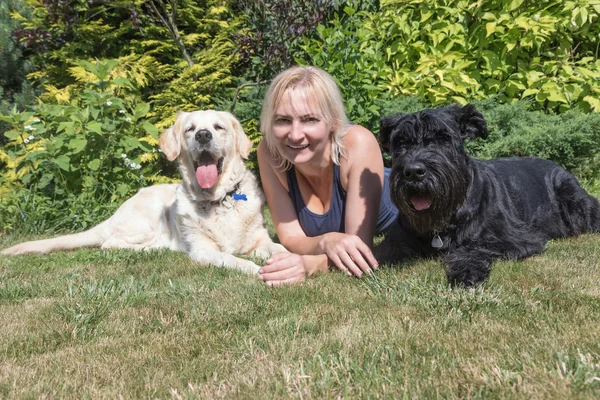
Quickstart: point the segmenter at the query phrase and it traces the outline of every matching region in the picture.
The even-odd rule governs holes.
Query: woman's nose
[[[302,139],[303,135],[302,126],[300,122],[294,121],[291,125],[289,137],[293,140]]]

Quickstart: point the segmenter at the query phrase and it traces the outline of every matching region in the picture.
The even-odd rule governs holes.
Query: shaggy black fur
[[[393,247],[395,260],[418,256],[442,255],[447,266],[447,276],[450,283],[470,286],[488,279],[491,261],[498,258],[521,259],[543,251],[545,243],[552,238],[574,236],[582,233],[600,231],[600,208],[598,200],[584,191],[574,176],[553,162],[537,158],[506,158],[484,161],[468,157],[463,148],[464,139],[487,138],[487,125],[482,115],[472,105],[425,110],[412,114],[398,115],[382,119],[380,126],[381,145],[392,154],[392,168],[390,186],[392,200],[401,212],[398,221],[383,243],[384,248]]]

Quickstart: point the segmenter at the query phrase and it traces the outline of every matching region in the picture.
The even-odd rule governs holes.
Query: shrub
[[[380,97],[383,93],[421,96],[434,105],[452,102],[465,103],[474,99],[484,99],[494,96],[500,101],[509,103],[529,98],[535,108],[561,112],[574,107],[587,111],[600,111],[600,63],[598,51],[600,42],[599,5],[596,0],[578,0],[566,2],[557,0],[526,2],[522,0],[502,0],[490,2],[472,2],[464,0],[436,0],[429,2],[414,0],[382,0],[378,11],[359,10],[355,2],[350,2],[335,18],[319,26],[317,38],[305,38],[304,49],[308,55],[302,59],[307,63],[313,62],[326,69],[339,79],[349,102],[350,114],[355,110],[359,114],[377,112],[377,107],[372,108],[372,99]]]
[[[479,103],[480,108],[486,118],[490,135],[485,141],[475,141],[469,145],[474,155],[486,159],[490,158],[514,156],[534,156],[553,160],[585,181],[592,181],[600,178],[600,149],[598,145],[600,141],[600,113],[587,114],[575,109],[559,114],[552,115],[539,111],[530,111],[531,102],[518,102],[514,104],[497,104],[489,100],[487,103]]]
[[[29,7],[13,10],[12,17],[21,23],[14,35],[20,44],[27,59],[35,67],[29,78],[38,85],[62,89],[76,82],[69,72],[69,67],[78,60],[118,59],[131,65],[136,64],[144,73],[147,83],[141,91],[142,100],[153,103],[153,114],[159,127],[164,127],[173,122],[177,111],[213,107],[221,98],[229,98],[233,87],[231,70],[237,56],[230,34],[237,30],[240,17],[233,16],[229,10],[230,0],[210,0],[199,2],[191,0],[145,1],[114,0],[109,8],[104,1],[86,1],[46,0],[42,1],[28,1]]]
[[[157,145],[158,130],[145,118],[150,111],[150,105],[141,101],[131,73],[117,60],[108,60],[93,64],[85,61],[77,63],[70,71],[81,83],[70,86],[63,90],[52,90],[30,111],[20,112],[15,108],[7,115],[0,116],[0,120],[10,124],[12,129],[4,133],[9,142],[0,149],[0,160],[7,164],[0,178],[0,210],[4,229],[16,228],[21,222],[26,230],[35,227],[26,223],[32,214],[38,216],[54,208],[55,214],[43,217],[48,225],[69,229],[85,228],[101,220],[118,204],[151,181],[165,180],[158,173],[159,164],[151,161],[158,160]],[[60,220],[58,213],[64,214],[67,210],[73,213],[68,223]],[[27,213],[18,213],[27,206]]]

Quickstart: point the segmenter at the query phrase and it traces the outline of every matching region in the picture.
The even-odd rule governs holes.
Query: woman
[[[293,67],[277,75],[268,89],[261,116],[261,131],[264,138],[258,146],[258,157],[261,180],[273,221],[280,241],[291,253],[280,253],[272,256],[260,270],[259,277],[270,285],[300,282],[313,273],[327,270],[330,263],[349,275],[360,276],[377,268],[378,264],[371,250],[374,234],[385,231],[396,218],[398,211],[391,203],[386,182],[384,188],[384,170],[382,156],[376,139],[372,133],[363,127],[348,123],[339,89],[329,74],[315,67]]]

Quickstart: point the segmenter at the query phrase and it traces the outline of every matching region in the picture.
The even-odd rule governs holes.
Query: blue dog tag
[[[245,194],[241,194],[235,193],[233,195],[233,199],[236,200],[240,200],[247,201],[247,196]]]

